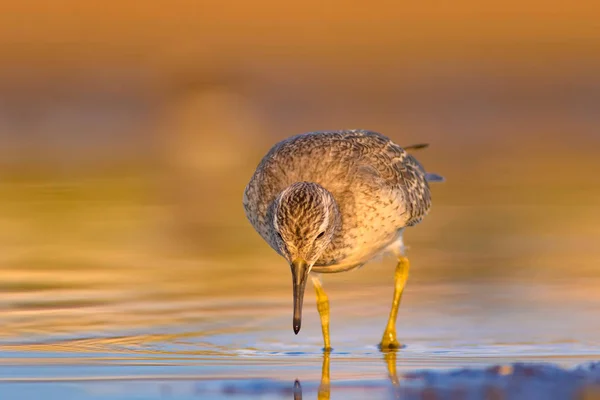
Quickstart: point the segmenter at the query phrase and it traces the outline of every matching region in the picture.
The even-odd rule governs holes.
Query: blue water
[[[376,346],[387,316],[388,296],[372,297],[369,293],[387,290],[377,286],[336,292],[336,285],[332,286],[332,338],[334,350],[325,366],[318,317],[309,298],[302,331],[297,337],[292,332],[287,299],[257,293],[250,301],[232,296],[223,300],[199,297],[192,301],[150,299],[141,302],[67,308],[43,307],[37,310],[11,310],[4,313],[5,333],[0,344],[0,392],[4,398],[85,399],[264,399],[297,398],[358,398],[417,398],[431,391],[441,398],[486,398],[482,388],[491,388],[510,398],[535,390],[546,398],[571,398],[598,379],[593,371],[584,380],[572,370],[600,359],[600,318],[600,296],[594,296],[593,284],[527,284],[479,282],[461,285],[417,284],[407,292],[398,323],[399,338],[406,346],[392,356],[381,353]],[[500,374],[485,375],[482,371],[494,365],[504,368],[522,362],[561,368],[541,376],[517,375],[506,369]],[[91,323],[97,318],[114,321],[96,330]],[[324,392],[322,380],[327,369],[331,382]],[[463,367],[472,372],[456,375]],[[558,381],[551,376],[567,377]]]

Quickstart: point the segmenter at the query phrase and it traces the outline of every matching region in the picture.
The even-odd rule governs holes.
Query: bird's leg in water
[[[322,330],[324,342],[324,352],[330,352],[331,350],[329,330],[329,323],[330,319],[329,314],[329,301],[327,296],[322,286],[320,279],[317,275],[311,275],[311,278],[316,290],[317,300],[317,306],[321,321]]]
[[[380,344],[381,350],[398,349],[400,346],[396,336],[396,323],[399,305],[400,305],[402,295],[408,278],[410,266],[409,259],[403,256],[399,258],[395,273],[395,286],[392,305],[387,325]]]
[[[318,400],[330,400],[330,351],[324,351],[323,356],[322,370],[321,381],[318,390]],[[294,388],[293,390],[294,396],[294,400],[302,400],[302,389],[299,381],[297,379],[294,384]]]
[[[330,400],[330,351],[324,351],[323,357],[322,372],[321,380],[318,391],[318,400]]]
[[[386,351],[384,354],[384,359],[386,363],[388,372],[389,378],[392,384],[396,395],[395,397],[399,399],[399,392],[400,386],[396,368],[396,357],[397,355],[396,351]]]

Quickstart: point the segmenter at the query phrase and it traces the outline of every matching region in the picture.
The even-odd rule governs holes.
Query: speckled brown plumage
[[[318,235],[318,225],[330,226],[332,234],[326,246],[320,250],[312,270],[316,272],[339,272],[359,266],[386,250],[401,251],[403,230],[420,222],[431,208],[431,196],[425,170],[415,158],[388,138],[376,132],[361,130],[342,130],[340,131],[314,132],[291,137],[276,144],[261,161],[246,188],[243,202],[247,218],[259,234],[281,255],[288,258],[290,253],[287,244],[294,239],[282,237],[281,224],[289,231],[297,228],[297,235]],[[325,215],[332,219],[329,225],[324,221]]]

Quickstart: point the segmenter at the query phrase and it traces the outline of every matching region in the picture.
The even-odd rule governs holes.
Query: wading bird
[[[409,272],[409,261],[405,256],[402,236],[405,229],[420,222],[432,206],[428,182],[444,180],[439,175],[427,173],[418,161],[405,150],[426,147],[418,145],[402,148],[380,133],[362,130],[342,130],[307,133],[291,137],[274,145],[261,161],[245,190],[243,203],[247,217],[254,228],[269,245],[290,264],[293,282],[293,330],[297,334],[301,327],[302,307],[306,281],[310,277],[316,289],[318,310],[321,320],[325,351],[331,351],[329,332],[329,302],[318,274],[343,272],[357,268],[384,252],[392,252],[398,259],[395,275],[395,287],[389,319],[380,344],[382,350],[399,348],[396,331],[397,312]]]

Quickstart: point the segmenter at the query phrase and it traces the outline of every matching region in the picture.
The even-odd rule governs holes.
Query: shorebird
[[[383,135],[375,132],[363,130],[341,130],[306,133],[294,136],[275,144],[261,161],[244,191],[243,203],[248,220],[264,240],[287,261],[291,268],[293,287],[293,329],[296,335],[300,331],[305,285],[309,275],[316,290],[317,306],[321,321],[325,352],[331,350],[329,331],[329,300],[322,286],[319,274],[344,272],[360,267],[380,254],[390,252],[398,257],[395,273],[395,286],[390,314],[380,345],[381,350],[400,348],[396,333],[397,313],[410,268],[403,244],[403,233],[406,227],[414,226],[422,220],[431,207],[431,197],[428,182],[444,180],[441,176],[426,172],[422,166],[407,150],[422,148],[428,145],[415,145],[402,148]]]

